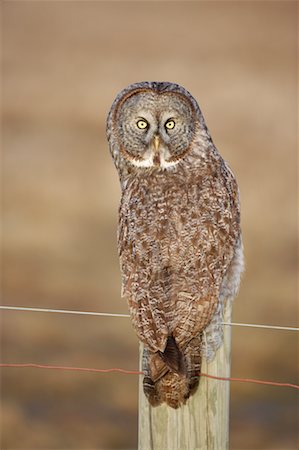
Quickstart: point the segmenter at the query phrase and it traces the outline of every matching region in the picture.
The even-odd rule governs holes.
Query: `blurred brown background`
[[[105,136],[106,115],[115,96],[125,85],[142,80],[166,80],[181,83],[198,99],[215,143],[236,174],[241,190],[243,227],[247,269],[234,310],[234,321],[296,326],[296,210],[296,2],[53,2],[7,1],[2,3],[3,95],[3,249],[2,304],[127,313],[126,303],[120,299],[120,279],[116,243],[117,212],[120,194],[117,175],[110,157]],[[114,374],[101,375],[28,369],[2,369],[2,449],[134,449],[137,444],[137,377]],[[2,362],[30,362],[103,368],[116,367],[137,369],[137,340],[128,319],[2,311]],[[292,450],[298,449],[296,392],[290,389],[231,383],[231,450],[271,449]],[[232,376],[296,382],[296,332],[233,328]]]

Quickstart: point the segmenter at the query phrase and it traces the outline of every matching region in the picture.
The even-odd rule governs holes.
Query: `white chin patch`
[[[151,156],[150,158],[141,160],[134,159],[131,161],[132,163],[135,167],[146,168],[153,167],[153,160]]]
[[[156,167],[153,161],[153,159],[151,156],[150,158],[141,160],[134,159],[131,161],[132,163],[135,167],[144,168]],[[159,167],[163,169],[165,169],[176,166],[178,164],[179,160],[173,161],[168,162],[162,157],[160,161]]]
[[[162,158],[160,162],[160,164],[161,168],[165,169],[176,166],[178,164],[179,160],[173,161],[169,161],[169,162],[165,160]]]

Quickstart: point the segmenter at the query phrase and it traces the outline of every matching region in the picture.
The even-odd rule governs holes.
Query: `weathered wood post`
[[[190,398],[185,406],[175,410],[165,405],[153,408],[149,404],[143,392],[142,385],[142,377],[140,377],[139,390],[139,425],[138,450],[228,450],[229,446],[229,400],[230,386],[229,382],[202,377],[196,394]],[[218,351],[213,361],[208,364],[204,359],[202,365],[202,372],[212,375],[226,377],[230,377],[231,326],[224,326],[224,341],[222,346]],[[231,322],[231,306],[227,301],[224,317],[225,322]],[[140,365],[142,359],[140,355]]]

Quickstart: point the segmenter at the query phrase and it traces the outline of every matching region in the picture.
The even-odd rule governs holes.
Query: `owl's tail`
[[[146,348],[144,349],[143,360],[143,370],[145,374],[143,382],[144,392],[152,406],[157,406],[164,402],[171,407],[175,409],[186,403],[187,399],[196,391],[199,381],[201,362],[201,335],[191,340],[181,351],[172,336],[168,338],[166,347],[163,353],[161,352],[152,353]]]

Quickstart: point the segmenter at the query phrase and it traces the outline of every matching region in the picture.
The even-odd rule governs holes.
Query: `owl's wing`
[[[188,217],[185,221],[177,244],[181,250],[181,270],[176,266],[177,284],[180,290],[176,292],[175,313],[173,327],[173,335],[180,346],[184,347],[190,339],[198,334],[208,326],[215,313],[220,302],[224,302],[223,291],[224,281],[228,276],[235,260],[236,252],[240,251],[240,242],[241,238],[240,223],[239,190],[235,179],[231,171],[222,160],[217,173],[212,172],[211,177],[207,176],[200,180],[200,184],[192,187],[194,195],[188,195],[189,207]],[[241,263],[238,269],[240,273],[243,268],[241,258],[237,263]],[[197,203],[197,209],[193,203]],[[240,275],[237,281],[240,281]]]
[[[223,327],[222,323],[224,319],[224,308],[227,301],[231,303],[237,294],[239,287],[242,273],[244,269],[244,263],[242,239],[240,238],[235,247],[233,258],[224,276],[221,287],[217,307],[209,324],[205,330],[204,337],[202,341],[202,353],[208,361],[212,360],[216,352],[223,342]]]
[[[146,196],[142,184],[136,179],[131,184],[127,184],[123,192],[120,208],[118,234],[118,246],[122,278],[122,296],[126,298],[129,306],[132,322],[139,339],[153,352],[164,351],[169,333],[164,307],[164,289],[167,282],[168,272],[161,260],[161,243],[156,238],[156,229],[155,224],[157,217],[156,210],[151,198]]]
[[[148,180],[143,185],[142,180],[135,179],[128,184],[123,194],[120,209],[119,240],[119,252],[121,264],[123,295],[127,298],[134,327],[140,340],[144,342],[152,352],[165,351],[169,336],[173,336],[178,346],[182,348],[209,324],[218,304],[222,281],[233,257],[236,243],[240,236],[238,187],[232,174],[223,163],[218,167],[216,175],[214,170],[187,181],[183,180],[179,183],[170,180],[166,185],[150,185]]]

